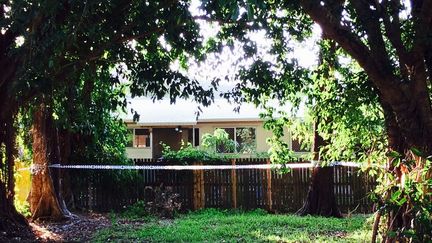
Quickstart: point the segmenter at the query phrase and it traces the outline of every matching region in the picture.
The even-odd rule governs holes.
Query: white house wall
[[[151,158],[152,158],[152,151],[150,147],[142,148],[126,147],[126,154],[128,158],[133,159]]]

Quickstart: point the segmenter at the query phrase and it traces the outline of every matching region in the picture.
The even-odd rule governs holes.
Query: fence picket
[[[178,193],[184,210],[206,207],[227,208],[240,208],[247,209],[260,208],[278,212],[295,212],[302,206],[308,191],[312,168],[292,168],[290,172],[280,175],[277,170],[267,169],[246,169],[179,171],[169,170],[144,170],[139,172],[139,180],[133,181],[126,185],[122,183],[118,185],[114,183],[107,184],[101,178],[108,175],[106,171],[65,170],[70,174],[73,196],[74,200],[72,204],[77,208],[101,211],[119,210],[130,204],[142,200],[147,201],[151,199],[146,190],[150,187],[156,187],[162,184],[166,187],[171,187],[174,193]],[[356,213],[367,213],[372,211],[372,202],[367,196],[377,183],[373,178],[353,167],[339,166],[334,166],[334,176],[333,180],[335,196],[342,212],[348,212],[357,208]],[[263,164],[269,163],[269,159],[232,159],[231,161],[220,163],[226,165]],[[134,161],[135,165],[174,165],[173,163],[161,162],[154,160],[143,159]]]

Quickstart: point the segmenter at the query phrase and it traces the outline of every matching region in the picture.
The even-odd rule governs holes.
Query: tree
[[[46,105],[42,103],[36,110],[34,114],[34,120],[32,129],[33,141],[32,147],[33,149],[33,167],[32,184],[29,199],[30,210],[33,218],[35,219],[49,217],[50,219],[57,220],[62,219],[69,214],[64,207],[60,204],[55,191],[53,182],[50,175],[50,171],[48,165],[50,160],[49,156],[56,152],[51,150],[55,147],[50,146],[49,138],[51,137],[49,132],[52,127],[52,120],[49,116],[50,113],[46,111]]]
[[[319,127],[320,124],[327,124],[332,122],[332,117],[322,117],[318,112],[314,114],[313,132],[312,155],[314,161],[318,161],[312,172],[311,181],[307,197],[303,206],[297,213],[301,215],[314,215],[338,217],[343,217],[338,207],[334,193],[333,180],[334,177],[333,168],[322,162],[320,154],[324,154],[326,149],[326,145],[329,144],[329,140],[324,140],[320,134]],[[319,74],[324,79],[331,79],[331,76],[334,75],[336,66],[335,56],[336,52],[336,45],[330,41],[328,49],[323,44],[320,51],[319,64],[321,67],[325,65],[328,67],[319,69]],[[318,85],[319,93],[325,93],[326,85]],[[314,105],[313,109],[318,109],[322,105],[314,101]],[[323,42],[327,41],[323,35]],[[313,96],[308,99],[315,99]]]
[[[197,25],[188,10],[189,2],[181,1],[144,2],[140,1],[118,1],[104,2],[96,1],[80,2],[58,1],[53,2],[37,1],[2,1],[0,5],[0,62],[3,69],[0,75],[0,104],[5,108],[0,110],[0,134],[2,173],[0,184],[0,218],[18,221],[13,205],[13,183],[14,121],[19,108],[31,106],[41,108],[34,113],[34,122],[42,122],[40,117],[53,117],[53,112],[48,110],[56,103],[65,103],[71,94],[63,91],[76,88],[79,82],[84,82],[90,93],[100,72],[106,74],[116,70],[109,80],[114,83],[119,83],[122,78],[133,80],[130,90],[135,95],[150,94],[155,100],[168,94],[173,102],[177,97],[186,98],[193,96],[196,101],[208,105],[212,98],[212,88],[207,90],[201,87],[196,80],[187,79],[181,72],[171,70],[170,65],[175,60],[180,60],[183,65],[190,56],[199,56],[201,45]],[[43,124],[35,124],[35,158],[41,159],[35,167],[46,168],[50,163],[47,152]],[[47,212],[36,216],[57,218],[59,210],[59,203],[54,202],[49,205],[50,209],[42,210],[37,203],[32,212]],[[39,200],[30,200],[42,202],[52,201],[51,189],[42,191]],[[42,184],[49,187],[49,174],[45,173]],[[62,97],[55,97],[57,93],[68,94]],[[37,194],[33,187],[32,197]],[[47,105],[42,108],[39,104]]]
[[[353,1],[346,10],[350,16],[355,17],[355,21],[341,22],[335,22],[336,17],[329,12],[330,7],[343,7],[335,5],[321,6],[310,1],[301,1],[302,7],[309,16],[320,25],[323,30],[329,37],[337,42],[350,56],[354,58],[365,71],[377,89],[384,108],[395,116],[397,126],[400,131],[396,133],[402,136],[404,145],[390,144],[392,150],[404,151],[412,147],[417,147],[427,154],[432,152],[432,143],[430,135],[431,130],[432,114],[427,83],[430,78],[430,49],[431,41],[429,36],[431,29],[430,25],[432,9],[429,1],[420,2],[412,1],[411,9],[407,9],[406,3],[396,2],[370,3]],[[401,15],[402,10],[408,14],[405,20]],[[388,116],[387,121],[392,119]]]
[[[252,58],[256,52],[253,43],[247,35],[249,30],[265,30],[268,36],[274,40],[271,53],[276,55],[277,65],[257,61],[248,69],[257,71],[265,81],[253,80],[257,86],[265,87],[269,85],[267,80],[292,78],[288,87],[273,91],[284,96],[291,96],[303,86],[295,84],[299,81],[298,69],[296,63],[288,60],[290,49],[288,45],[293,40],[303,40],[309,34],[312,21],[318,24],[327,38],[336,42],[343,51],[358,64],[367,76],[359,84],[359,91],[370,93],[369,99],[376,99],[384,115],[388,150],[413,157],[409,151],[415,148],[423,155],[432,154],[432,112],[430,100],[431,94],[429,84],[432,75],[431,42],[432,1],[325,1],[303,0],[301,1],[239,1],[227,1],[223,2],[207,1],[202,4],[207,13],[203,18],[215,21],[223,25],[220,36],[224,39],[234,37],[245,43],[245,55]],[[388,231],[396,232],[401,237],[412,228],[416,231],[422,224],[418,221],[410,225],[411,220],[416,220],[410,206],[404,204],[388,209]],[[388,171],[396,176],[394,187],[403,187],[403,175],[424,167],[424,163],[415,155],[416,166],[402,164],[393,165],[394,156],[388,160]],[[384,236],[385,240],[393,240],[395,238]],[[266,71],[258,70],[259,65]],[[396,192],[390,190],[388,196]]]

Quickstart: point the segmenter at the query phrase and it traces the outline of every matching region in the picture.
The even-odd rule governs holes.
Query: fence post
[[[204,183],[204,171],[202,170],[193,170],[193,209],[196,210],[204,208],[205,204]],[[202,165],[202,162],[197,162],[199,163],[194,163],[194,165]]]
[[[231,194],[232,200],[232,206],[233,208],[237,208],[237,182],[236,169],[234,168],[232,169],[231,170],[231,182],[232,190],[231,188],[232,196]],[[236,159],[231,159],[231,163],[232,165],[236,165]]]
[[[269,168],[267,169],[266,170],[266,179],[267,185],[267,199],[268,211],[272,211],[272,176],[271,169]],[[270,159],[267,159],[267,164],[270,164]]]
[[[89,183],[88,185],[88,189],[87,187],[88,191],[87,193],[88,195],[88,207],[89,211],[92,211],[93,209],[93,202],[94,204],[93,195],[94,190],[93,185],[93,174],[92,176],[91,174]]]

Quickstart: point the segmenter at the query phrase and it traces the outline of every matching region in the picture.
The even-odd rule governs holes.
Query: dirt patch
[[[81,214],[76,214],[68,220],[60,222],[38,221],[30,223],[31,226],[37,238],[37,241],[44,242],[69,242],[71,241],[88,242],[91,238],[95,232],[104,228],[110,227],[111,223],[107,216],[103,214],[89,213],[84,214],[80,213]]]
[[[0,242],[35,242],[35,237],[32,231],[30,226],[26,224],[22,224],[9,220],[2,218],[0,218]]]

